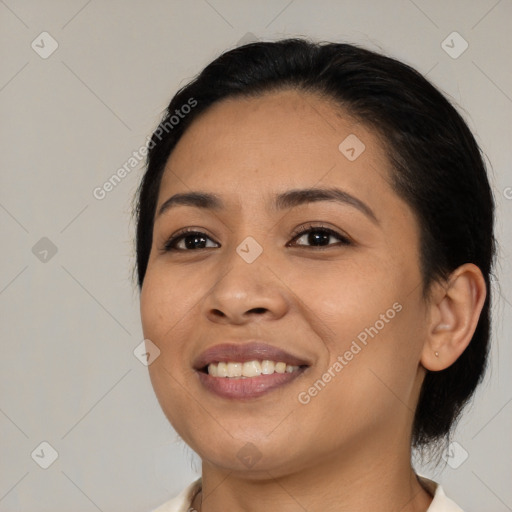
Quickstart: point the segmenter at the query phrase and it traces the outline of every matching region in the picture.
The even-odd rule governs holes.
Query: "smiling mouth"
[[[292,373],[299,371],[309,365],[291,365],[281,361],[265,360],[255,360],[240,362],[235,361],[223,362],[213,362],[204,367],[199,370],[213,377],[222,378],[253,378],[262,375],[266,375]]]
[[[245,343],[227,343],[215,345],[202,352],[192,363],[201,386],[204,390],[223,398],[243,400],[252,399],[263,395],[275,389],[283,387],[303,375],[312,364],[311,360],[306,359],[264,341],[258,340],[251,340]]]
[[[282,388],[302,375],[310,367],[306,365],[288,365],[284,362],[265,360],[255,360],[243,362],[227,362],[211,363],[197,371],[201,385],[209,392],[223,398],[241,400],[250,400],[264,395],[274,390]]]

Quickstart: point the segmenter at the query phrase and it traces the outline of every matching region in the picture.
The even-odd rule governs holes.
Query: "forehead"
[[[381,188],[388,188],[390,170],[383,143],[378,134],[346,113],[337,105],[314,94],[290,90],[284,90],[248,98],[233,98],[222,101],[209,108],[194,121],[177,144],[167,163],[160,190],[160,203],[169,192],[200,188],[221,194],[236,201],[253,197],[267,195],[272,191],[308,186],[323,185],[343,186],[347,190],[378,200]]]

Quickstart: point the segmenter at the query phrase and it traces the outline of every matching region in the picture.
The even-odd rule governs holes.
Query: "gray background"
[[[0,267],[1,354],[0,359],[0,511],[146,512],[179,491],[198,474],[197,456],[179,441],[160,409],[150,384],[147,369],[132,352],[142,340],[137,291],[131,280],[133,223],[130,218],[131,200],[141,174],[140,164],[100,201],[92,194],[145,143],[174,92],[221,52],[253,37],[270,40],[300,34],[323,40],[355,42],[403,60],[417,68],[458,104],[491,163],[490,173],[498,208],[497,235],[500,241],[499,288],[495,287],[493,348],[488,376],[457,430],[452,452],[438,472],[418,469],[442,483],[447,493],[467,511],[512,511],[511,372],[511,273],[510,269],[512,194],[511,150],[512,76],[512,0],[450,1],[401,0],[373,1],[250,1],[214,0],[170,1],[0,0],[0,142],[1,168],[0,207],[1,236]],[[440,44],[455,30],[470,44],[465,52],[453,59]],[[44,440],[59,454],[47,470],[39,466],[52,455]],[[57,51],[42,59],[52,44],[45,31],[58,43]],[[448,44],[460,51],[461,39]]]

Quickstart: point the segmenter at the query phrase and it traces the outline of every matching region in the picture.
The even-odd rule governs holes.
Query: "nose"
[[[259,321],[263,319],[274,320],[281,318],[287,312],[288,302],[286,296],[286,288],[280,280],[274,270],[261,260],[248,263],[235,253],[228,270],[218,277],[206,297],[203,305],[204,311],[210,321],[218,323],[229,323],[241,325],[251,321]]]

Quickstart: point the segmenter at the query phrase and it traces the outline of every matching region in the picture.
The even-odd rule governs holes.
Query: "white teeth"
[[[276,364],[272,361],[268,360],[264,360],[261,364],[261,368],[262,374],[268,375],[274,373],[275,365]]]
[[[218,375],[217,365],[212,363],[208,365],[208,371],[209,375],[217,377]]]
[[[232,362],[228,362],[227,365],[227,376],[230,377],[241,377],[242,375],[242,363]]]
[[[283,362],[277,362],[275,366],[275,372],[280,373],[285,373],[286,368],[286,364]]]
[[[254,360],[245,362],[228,362],[210,363],[208,366],[208,375],[215,377],[242,378],[249,378],[261,375],[270,375],[274,373],[292,373],[299,370],[299,366],[288,365],[283,362],[278,362],[267,360],[260,361]]]
[[[220,377],[227,377],[227,364],[224,362],[219,362],[217,366],[217,376]]]
[[[246,377],[252,377],[257,376],[261,374],[261,364],[259,361],[255,360],[253,361],[244,362],[243,365],[242,371],[242,375]]]

